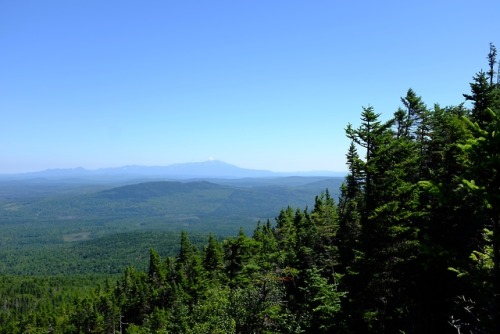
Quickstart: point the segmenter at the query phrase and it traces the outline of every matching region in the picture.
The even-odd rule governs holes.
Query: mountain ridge
[[[5,179],[32,179],[36,178],[47,179],[104,179],[108,178],[121,179],[135,177],[174,179],[213,178],[231,179],[248,178],[282,177],[291,176],[327,176],[332,177],[341,176],[345,176],[346,172],[317,171],[295,172],[276,172],[267,170],[243,168],[218,160],[209,160],[201,162],[179,163],[163,166],[124,165],[126,166],[94,169],[86,169],[82,167],[70,168],[56,168],[33,172],[10,174],[0,174],[0,178]]]

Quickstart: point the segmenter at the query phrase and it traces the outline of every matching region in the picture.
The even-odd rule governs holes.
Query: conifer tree
[[[154,285],[159,286],[163,284],[166,278],[166,274],[165,269],[162,263],[161,264],[161,259],[159,255],[154,249],[150,249],[149,267],[148,274],[148,275],[150,279]]]
[[[241,228],[238,235],[238,237],[226,240],[223,246],[225,255],[224,257],[226,262],[226,270],[231,287],[243,287],[250,284],[255,274],[259,272],[260,268],[257,263],[256,256],[259,246],[258,242],[253,239],[248,237]]]
[[[491,231],[491,254],[492,266],[490,274],[492,300],[491,301],[491,312],[488,318],[491,318],[491,325],[490,330],[495,332],[500,330],[500,190],[500,113],[487,108],[487,111],[490,115],[491,122],[483,129],[479,124],[468,121],[473,133],[474,138],[469,139],[463,147],[468,156],[468,161],[471,172],[471,179],[465,179],[464,182],[471,191],[476,194],[482,202],[485,216],[484,228]]]
[[[223,251],[222,246],[217,240],[214,235],[210,234],[208,241],[208,245],[204,248],[203,261],[203,265],[206,272],[209,277],[213,280],[222,280],[223,276],[224,264]]]
[[[465,170],[464,155],[459,146],[470,135],[463,121],[463,117],[469,112],[462,106],[442,108],[436,104],[430,116],[430,126],[432,139],[429,143],[429,161],[427,166],[428,170],[426,177],[418,182],[420,190],[419,203],[419,240],[420,244],[419,275],[417,280],[416,293],[418,305],[414,314],[418,320],[416,329],[421,332],[427,332],[435,330],[441,332],[449,331],[449,311],[453,306],[453,300],[461,290],[459,281],[448,268],[458,266],[467,258],[470,253],[467,249],[474,238],[473,216],[475,204],[463,189],[462,180]]]
[[[264,224],[259,221],[256,228],[254,232],[253,239],[257,241],[260,245],[258,254],[257,255],[257,261],[260,268],[263,273],[270,273],[274,275],[278,275],[278,264],[279,260],[278,249],[278,243],[273,229],[269,220]]]
[[[294,223],[294,210],[289,205],[286,209],[282,209],[276,219],[275,234],[279,249],[278,256],[279,265],[286,271],[287,269],[294,269],[296,265],[297,261],[296,246],[297,248],[297,229]]]
[[[341,266],[340,270],[344,273],[352,270],[355,263],[361,259],[360,243],[361,229],[361,213],[363,210],[363,195],[362,197],[364,175],[363,173],[364,163],[359,157],[355,145],[351,142],[346,158],[349,172],[344,183],[341,187],[341,192],[339,200],[338,211],[339,222],[338,241],[339,253]]]
[[[341,215],[341,237],[345,238],[347,218],[352,222],[359,215],[360,234],[359,241],[359,248],[364,257],[349,271],[353,272],[344,279],[354,295],[350,298],[351,304],[346,307],[354,313],[350,317],[358,331],[388,332],[411,329],[408,319],[415,302],[411,294],[415,278],[413,265],[418,259],[418,189],[415,181],[418,180],[419,154],[414,135],[419,127],[417,121],[425,108],[419,97],[410,89],[405,100],[407,111],[404,115],[399,109],[394,118],[384,123],[378,120],[379,116],[371,108],[364,108],[361,116],[362,124],[356,131],[349,126],[346,130],[347,136],[354,142],[366,150],[365,158],[362,163],[356,162],[363,170],[364,179],[360,182],[364,200],[354,202],[360,210],[354,213]],[[357,159],[351,147],[349,159],[351,166]],[[353,184],[355,179],[353,171],[347,180]],[[349,201],[342,197],[341,203],[344,208]],[[396,131],[391,130],[392,125],[396,125]],[[359,323],[364,323],[366,327],[361,327]]]
[[[204,292],[207,287],[206,285],[205,274],[203,268],[201,255],[199,251],[190,241],[186,232],[182,232],[181,235],[180,250],[175,265],[177,276],[177,283],[179,284],[179,288],[186,293],[186,297],[190,298],[187,302],[192,303],[196,301]]]
[[[494,78],[494,66],[496,62],[496,49],[494,45],[490,43],[490,51],[488,55],[489,70],[488,73],[483,72],[482,70],[473,77],[473,81],[470,85],[471,89],[471,94],[462,94],[466,99],[472,101],[473,105],[470,116],[471,122],[477,122],[483,129],[491,120],[491,114],[487,111],[488,107],[494,111],[500,107],[500,93],[498,88],[498,84],[494,83],[493,76]]]
[[[488,61],[489,69],[487,74],[488,74],[490,81],[490,86],[493,86],[494,80],[495,71],[494,70],[496,62],[497,64],[496,58],[497,54],[497,50],[494,44],[490,42],[490,50],[487,57]]]

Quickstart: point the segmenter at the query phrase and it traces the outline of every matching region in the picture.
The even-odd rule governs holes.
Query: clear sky
[[[400,104],[400,99],[411,86],[430,107],[438,102],[443,106],[461,103],[474,73],[487,67],[486,55],[491,41],[500,48],[500,1],[426,0],[422,1],[250,0],[147,1],[107,0],[2,0],[0,6],[0,173],[26,172],[52,168],[84,167],[90,169],[128,165],[161,165],[217,159],[242,167],[278,171],[345,170],[345,156],[349,143],[343,134],[347,122],[357,125],[362,106],[371,105],[388,119]]]

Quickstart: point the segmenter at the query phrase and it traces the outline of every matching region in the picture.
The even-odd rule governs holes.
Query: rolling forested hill
[[[240,227],[250,232],[258,221],[274,220],[278,212],[286,206],[299,207],[312,206],[315,196],[328,189],[336,198],[343,178],[299,177],[254,179],[171,181],[153,181],[117,186],[98,184],[83,184],[40,181],[6,182],[0,195],[0,226],[3,232],[0,236],[0,274],[74,274],[120,272],[130,263],[142,268],[147,261],[147,251],[151,247],[165,250],[165,256],[177,249],[178,236],[181,230],[189,231],[194,237],[213,233],[219,236],[236,235]]]

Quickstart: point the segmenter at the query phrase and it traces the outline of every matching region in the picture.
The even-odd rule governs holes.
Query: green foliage
[[[203,265],[205,270],[209,276],[213,281],[221,280],[223,277],[224,263],[223,250],[222,246],[218,240],[210,233],[208,244],[204,249],[203,256]]]
[[[191,326],[189,333],[197,334],[206,333],[218,333],[222,334],[229,333],[236,333],[236,319],[230,315],[233,311],[231,300],[231,293],[229,288],[220,286],[215,286],[208,290],[203,300],[199,301],[193,306]]]
[[[306,309],[309,326],[317,333],[330,333],[332,329],[339,326],[336,316],[341,312],[341,299],[347,294],[344,292],[339,292],[337,286],[336,281],[339,278],[333,280],[333,283],[329,283],[327,278],[323,276],[318,268],[314,267],[314,268],[306,270],[305,285],[303,289],[305,293],[305,299]]]
[[[70,333],[78,324],[74,315],[81,310],[81,314],[87,316],[82,306],[87,305],[77,301],[85,296],[96,296],[92,293],[99,285],[105,285],[106,278],[102,276],[45,277],[0,276],[0,299],[2,303],[0,310],[0,333],[34,333],[52,331],[58,333]]]

